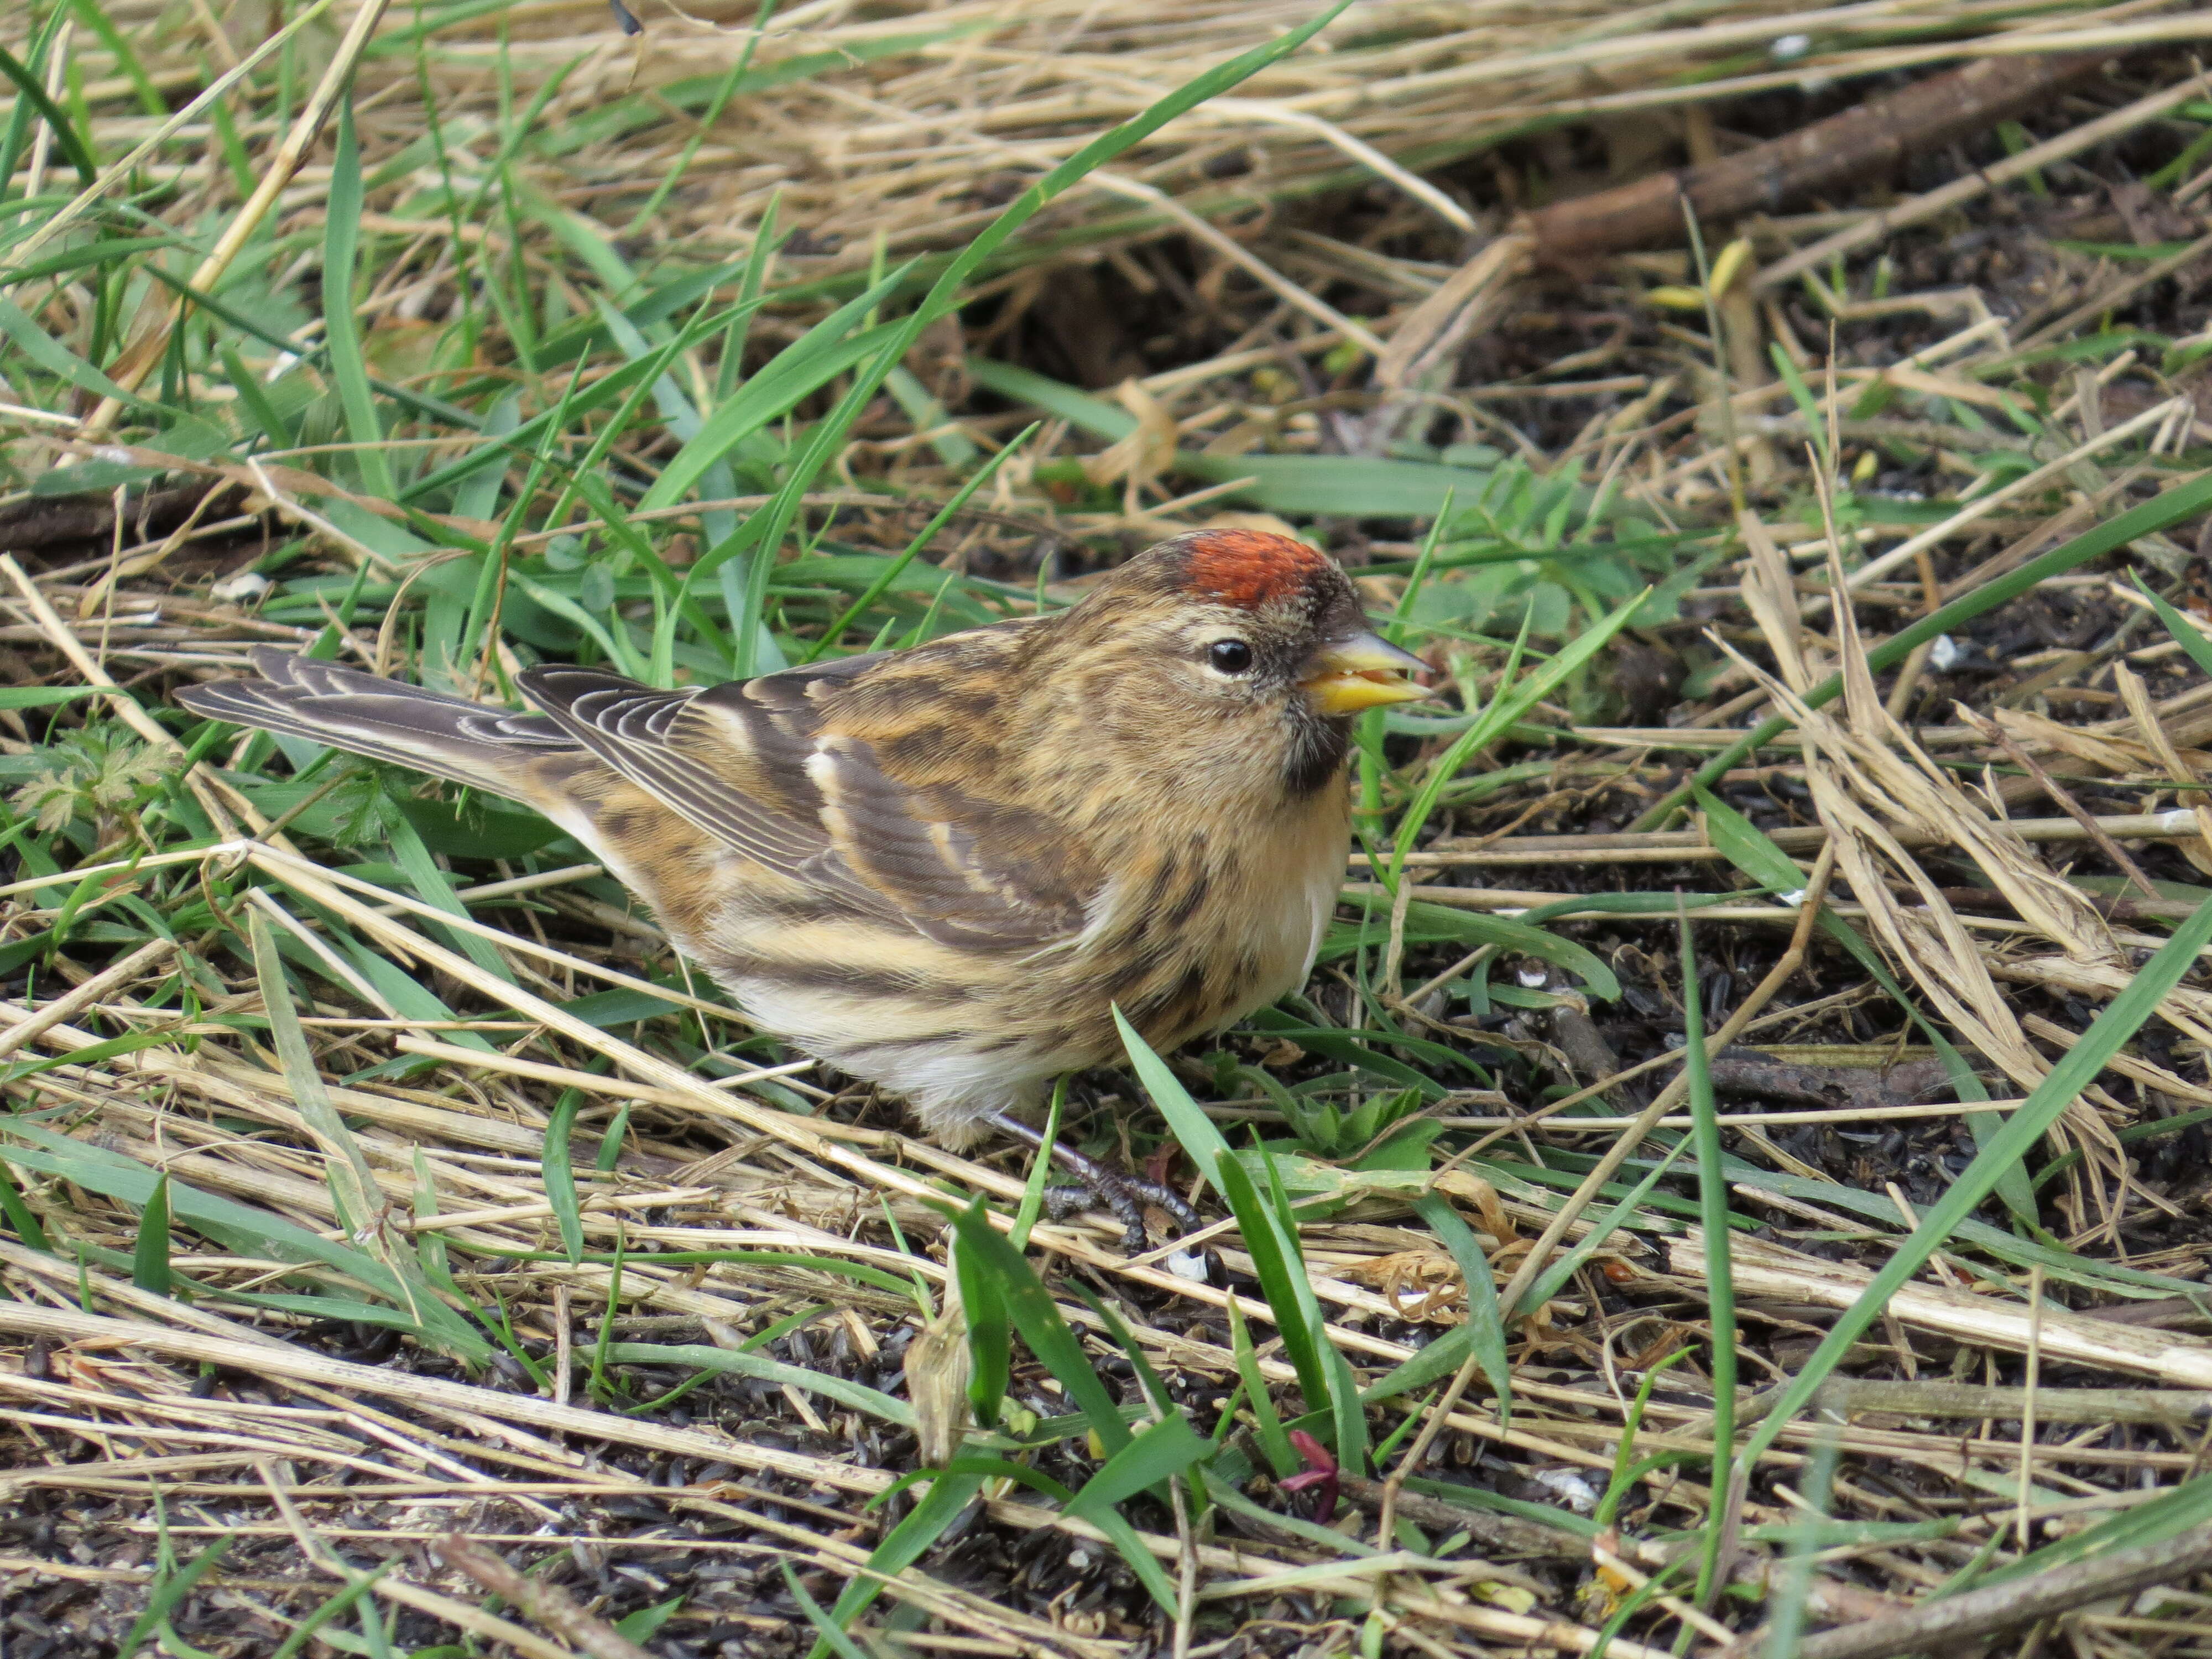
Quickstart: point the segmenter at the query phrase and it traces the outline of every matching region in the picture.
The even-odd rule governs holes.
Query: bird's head
[[[1101,656],[1119,660],[1119,699],[1142,698],[1155,733],[1170,747],[1200,742],[1215,750],[1237,744],[1255,766],[1268,768],[1296,793],[1310,792],[1334,775],[1344,760],[1349,717],[1366,708],[1425,697],[1429,691],[1404,677],[1425,666],[1370,629],[1351,582],[1329,557],[1290,537],[1242,528],[1193,532],[1158,544],[1114,572],[1068,615],[1072,629],[1095,641]]]

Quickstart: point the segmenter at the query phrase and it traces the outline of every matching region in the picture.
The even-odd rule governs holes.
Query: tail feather
[[[531,762],[586,752],[546,715],[515,714],[264,646],[251,653],[261,680],[237,679],[184,688],[175,694],[179,704],[204,717],[300,738],[516,799],[527,799]]]

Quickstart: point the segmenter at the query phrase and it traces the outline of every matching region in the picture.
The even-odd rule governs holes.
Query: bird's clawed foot
[[[1148,1202],[1165,1211],[1182,1233],[1196,1231],[1202,1224],[1195,1211],[1172,1188],[1121,1171],[1055,1139],[1052,1155],[1081,1184],[1048,1187],[1044,1194],[1048,1212],[1056,1219],[1092,1201],[1103,1204],[1125,1226],[1125,1249],[1135,1255],[1148,1248],[1151,1242],[1144,1209]],[[1044,1143],[1042,1132],[1006,1113],[996,1113],[988,1119],[995,1127],[1036,1148]]]

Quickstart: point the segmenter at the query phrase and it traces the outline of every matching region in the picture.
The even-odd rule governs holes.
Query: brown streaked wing
[[[1099,878],[1065,850],[1052,824],[1036,813],[942,787],[914,787],[889,775],[867,742],[824,730],[825,705],[878,662],[871,656],[692,691],[663,692],[593,669],[534,668],[518,681],[525,694],[606,763],[658,796],[701,829],[767,866],[879,913],[900,916],[923,935],[955,945],[1031,949],[1079,933]],[[928,697],[927,681],[915,679],[902,690],[916,702]]]
[[[515,682],[525,696],[599,758],[709,834],[772,868],[790,872],[828,846],[818,823],[763,805],[760,789],[750,789],[668,744],[669,727],[698,691],[663,691],[600,671],[568,666],[543,666],[526,671]]]
[[[822,818],[833,836],[835,860],[891,900],[922,933],[947,945],[1035,948],[1079,933],[1086,921],[1086,902],[1102,883],[1049,820],[1024,808],[984,799],[947,785],[913,788],[886,774],[872,745],[856,737],[830,734],[818,739],[806,768],[823,799]]]

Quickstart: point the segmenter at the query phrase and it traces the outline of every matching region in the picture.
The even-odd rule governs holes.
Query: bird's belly
[[[1227,1025],[1301,986],[1310,970],[1340,886],[1344,856],[1344,835],[1323,833],[1282,838],[1233,868],[1210,872],[1202,900],[1172,928],[1160,928],[1139,975],[1125,974],[1110,994],[1151,1045],[1163,1050]]]
[[[854,1078],[908,1097],[937,1140],[957,1149],[979,1137],[984,1114],[1033,1105],[1058,1074],[1123,1060],[1115,1006],[1161,1051],[1231,1023],[1303,982],[1340,882],[1342,848],[1322,847],[1317,854],[1210,884],[1207,902],[1181,916],[1172,906],[1122,917],[1123,926],[1042,949],[993,949],[934,941],[894,918],[856,911],[820,891],[738,858],[744,870],[716,868],[695,890],[649,895],[673,942],[708,972],[756,1025]]]

